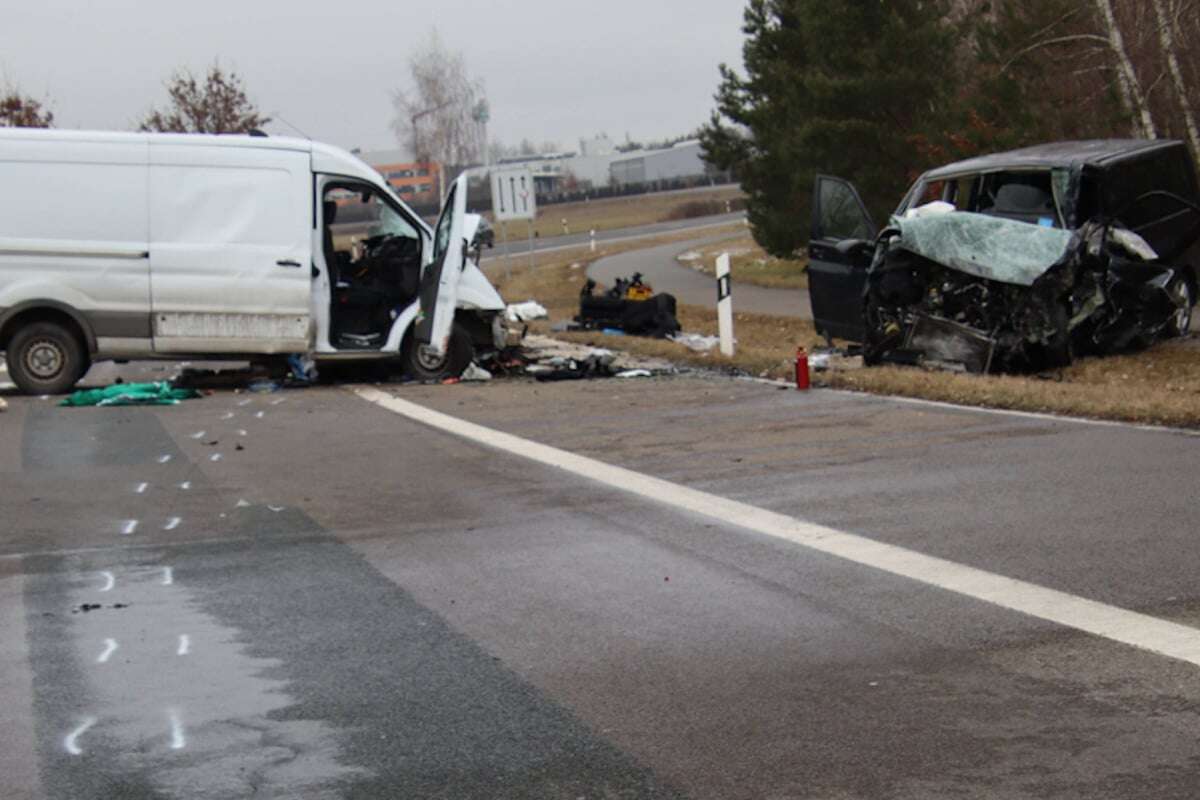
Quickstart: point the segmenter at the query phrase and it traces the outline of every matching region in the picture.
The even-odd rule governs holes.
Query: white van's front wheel
[[[8,369],[13,382],[26,393],[35,395],[60,394],[70,391],[88,368],[87,358],[83,345],[74,333],[58,323],[43,321],[25,326],[14,335],[8,346],[7,357]]]
[[[439,355],[426,345],[416,343],[411,335],[406,338],[401,356],[404,371],[413,378],[419,380],[442,380],[446,378],[459,376],[474,358],[474,347],[469,333],[456,322],[453,326],[445,352]]]

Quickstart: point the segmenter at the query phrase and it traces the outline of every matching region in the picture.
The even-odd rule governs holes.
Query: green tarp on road
[[[100,389],[84,390],[78,391],[63,400],[59,405],[72,407],[93,406],[164,405],[174,405],[183,400],[197,398],[201,396],[196,390],[175,388],[168,382],[117,384]]]

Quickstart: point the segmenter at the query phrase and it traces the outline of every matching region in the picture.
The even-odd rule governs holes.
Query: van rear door
[[[150,260],[154,351],[184,353],[292,353],[310,350],[312,183],[309,152],[297,150],[206,144],[199,143],[152,142],[150,149]]]
[[[424,267],[419,291],[420,313],[415,330],[416,342],[428,345],[438,355],[445,353],[454,319],[458,285],[465,261],[465,244],[464,240],[467,191],[467,178],[465,174],[455,180],[446,199],[433,234],[433,261]]]

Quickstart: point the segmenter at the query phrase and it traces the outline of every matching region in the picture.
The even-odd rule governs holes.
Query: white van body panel
[[[155,141],[150,145],[150,257],[154,350],[165,353],[182,352],[292,353],[307,350],[311,339],[311,235],[312,183],[308,153],[286,149],[243,148]]]
[[[67,305],[101,333],[145,337],[148,329],[150,290],[148,253],[147,145],[143,137],[125,136],[113,142],[108,135],[9,129],[0,140],[0,246],[0,314],[40,300]]]
[[[457,295],[457,304],[460,309],[470,309],[488,311],[504,311],[505,303],[494,287],[473,260],[468,259],[459,279]]]

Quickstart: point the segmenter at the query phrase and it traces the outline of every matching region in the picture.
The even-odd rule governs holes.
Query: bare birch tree
[[[1107,36],[1112,56],[1116,60],[1118,90],[1127,111],[1134,120],[1135,131],[1146,138],[1157,138],[1158,132],[1144,91],[1125,44],[1125,38],[1117,20],[1111,0],[1094,0],[1099,15]]]
[[[393,103],[396,116],[393,122],[393,129],[402,145],[419,161],[435,161],[442,164],[461,166],[480,162],[486,145],[481,117],[486,119],[486,98],[482,81],[468,75],[464,55],[448,51],[435,29],[427,47],[413,56],[409,62],[411,87],[394,91]]]
[[[1190,99],[1188,90],[1180,64],[1176,41],[1175,22],[1168,13],[1164,0],[1151,0],[1155,13],[1159,43],[1166,63],[1193,155],[1195,161],[1200,164],[1200,133]]]

